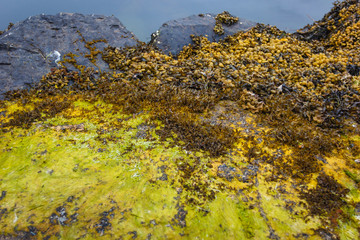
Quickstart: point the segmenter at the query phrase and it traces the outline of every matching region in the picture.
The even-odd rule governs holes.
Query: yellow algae
[[[83,235],[89,240],[101,236],[130,238],[134,235],[145,238],[150,235],[156,238],[190,238],[197,237],[201,238],[234,237],[241,236],[245,239],[268,238],[273,230],[277,236],[290,239],[298,234],[314,235],[312,229],[321,225],[315,220],[305,221],[305,215],[293,216],[286,208],[285,202],[276,198],[280,193],[268,191],[272,185],[275,190],[278,184],[264,181],[264,179],[254,175],[244,182],[235,174],[231,180],[232,163],[238,174],[247,167],[249,160],[272,149],[264,147],[264,142],[259,142],[258,148],[263,151],[246,152],[252,148],[253,140],[240,141],[235,148],[244,150],[237,152],[238,156],[224,156],[212,159],[201,153],[186,153],[182,148],[163,145],[159,138],[154,137],[161,126],[147,129],[147,134],[152,139],[136,138],[138,132],[147,128],[146,121],[150,116],[146,114],[130,115],[119,112],[111,113],[105,104],[100,112],[96,107],[99,103],[82,102],[79,100],[72,105],[74,112],[86,109],[92,117],[86,120],[79,114],[71,115],[65,114],[50,118],[39,124],[34,124],[29,130],[16,128],[4,134],[0,144],[5,147],[1,153],[2,170],[1,189],[6,189],[6,195],[1,204],[1,209],[7,209],[2,216],[3,233],[13,233],[13,226],[28,231],[29,226],[37,227],[36,237],[44,237],[56,234],[62,238],[72,238]],[[51,126],[77,124],[84,123],[84,131],[73,131],[69,129],[58,131]],[[121,127],[103,129],[105,119],[109,121],[121,120]],[[294,189],[286,187],[286,191],[291,191],[288,201],[299,202]],[[292,211],[306,211],[301,205],[292,207]],[[261,201],[257,199],[256,191],[263,197]],[[266,172],[266,164],[259,169]]]
[[[93,70],[76,64],[75,56],[70,54],[63,64],[74,64],[79,71],[74,73],[65,68],[54,69],[28,91],[14,91],[6,94],[6,100],[0,102],[0,238],[11,237],[31,239],[97,239],[101,238],[118,239],[317,239],[325,238],[352,239],[359,238],[360,200],[359,185],[360,177],[359,94],[358,77],[360,68],[357,53],[357,18],[358,8],[355,1],[338,2],[324,19],[294,34],[288,34],[273,27],[259,25],[245,33],[240,32],[217,43],[212,43],[206,38],[193,36],[194,45],[186,46],[178,56],[168,56],[142,43],[135,47],[120,49],[109,47],[102,52],[95,50],[93,41],[88,43],[90,60],[100,54],[113,70],[101,72],[97,77]]]
[[[21,138],[7,147],[14,149],[11,154],[2,154],[2,182],[1,187],[8,189],[6,197],[10,198],[21,189],[27,192],[30,199],[25,198],[21,200],[31,203],[27,208],[19,208],[14,212],[19,220],[16,224],[20,227],[29,223],[19,221],[25,219],[22,214],[29,216],[35,214],[40,223],[43,219],[47,219],[60,206],[67,202],[69,197],[75,201],[78,195],[82,195],[86,192],[86,200],[77,204],[79,208],[84,208],[84,214],[90,216],[101,209],[109,210],[112,205],[107,209],[103,207],[97,207],[97,202],[102,206],[107,201],[118,199],[119,204],[124,208],[129,207],[135,207],[137,199],[132,196],[141,195],[146,199],[148,207],[143,202],[135,209],[144,215],[146,207],[153,212],[152,217],[161,225],[161,211],[154,209],[158,201],[153,189],[157,187],[149,183],[147,179],[141,178],[142,174],[157,174],[156,168],[152,170],[152,166],[138,160],[135,155],[133,160],[124,159],[120,153],[115,155],[110,159],[93,147],[87,145],[96,144],[93,140],[97,137],[96,129],[91,130],[87,127],[88,133],[65,133],[63,137],[53,130],[38,131],[33,135]],[[168,204],[171,210],[171,202],[175,194],[171,194],[171,188],[159,194],[158,198],[162,199],[163,204]],[[20,180],[18,175],[13,176],[13,171],[23,172],[27,175]],[[17,201],[2,206],[10,210]],[[132,135],[122,135],[123,138],[132,138]],[[12,189],[8,185],[12,183],[17,183]],[[66,231],[62,230],[63,236],[68,236]],[[18,156],[26,151],[29,155]],[[140,156],[141,151],[138,143],[137,148]],[[136,223],[138,219],[134,219],[134,226],[140,222]],[[155,199],[152,205],[150,199]],[[8,231],[13,230],[10,225]],[[115,150],[119,146],[113,146]],[[135,217],[138,213],[132,213]],[[150,198],[145,195],[149,194]],[[129,198],[124,197],[123,194]]]
[[[266,238],[267,232],[267,227],[264,221],[256,209],[249,209],[248,205],[240,200],[239,197],[226,194],[218,194],[215,200],[209,204],[208,208],[203,209],[203,207],[197,210],[202,214],[197,214],[193,216],[189,215],[190,222],[188,230],[184,234],[190,238],[192,236],[196,236],[201,239],[215,239],[224,237],[230,239],[234,238],[251,239],[262,239]]]
[[[321,227],[322,223],[316,218],[307,219],[308,212],[300,199],[298,198],[296,190],[290,187],[291,182],[285,181],[280,182],[275,185],[264,182],[264,178],[259,178],[259,185],[257,194],[258,203],[266,216],[269,225],[274,229],[276,229],[276,234],[282,239],[296,239],[300,236],[305,235],[310,236],[315,235],[313,230]]]
[[[357,229],[358,225],[351,225],[348,223],[342,223],[340,220],[340,229],[342,230],[339,235],[341,239],[359,239],[359,233]]]

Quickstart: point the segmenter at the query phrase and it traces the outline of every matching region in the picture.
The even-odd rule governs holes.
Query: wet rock
[[[231,182],[235,176],[236,170],[234,167],[230,167],[225,164],[223,164],[218,167],[217,175],[222,178],[225,178],[226,180]]]
[[[0,235],[0,240],[23,240],[34,239],[34,235],[27,231],[16,231],[16,233],[14,234],[10,234]],[[46,240],[48,239],[43,238]]]
[[[113,206],[109,211],[105,211],[100,215],[102,216],[99,221],[95,224],[96,231],[102,236],[104,234],[105,230],[108,230],[113,225],[110,222],[109,215],[112,219],[115,216],[113,212],[114,212],[115,208]]]
[[[231,25],[223,24],[223,34],[220,35],[214,32],[214,28],[216,24],[216,14],[201,14],[197,15],[194,15],[184,18],[169,21],[163,24],[159,29],[159,30],[152,34],[152,38],[150,44],[157,47],[163,51],[167,54],[171,53],[172,55],[176,55],[181,51],[183,47],[193,42],[190,35],[199,36],[207,36],[209,40],[213,42],[218,41],[225,38],[226,36],[234,34],[240,31],[246,31],[256,25],[256,23],[245,19],[240,18],[237,22]]]
[[[0,220],[1,220],[3,216],[7,214],[8,212],[7,208],[3,208],[2,210],[0,207]]]
[[[174,223],[175,224],[181,227],[182,228],[186,227],[186,216],[188,212],[185,209],[184,205],[179,205],[178,203],[177,208],[178,212],[177,213],[172,220]]]
[[[131,231],[133,232],[128,232],[129,235],[131,235],[131,239],[136,239],[137,237],[137,231]]]
[[[357,202],[355,206],[355,213],[358,215],[360,215],[360,202]]]
[[[163,175],[158,179],[162,181],[167,181],[168,179],[167,174],[163,173]]]
[[[328,163],[325,158],[321,157],[323,156],[316,155],[315,158],[320,161],[324,163],[324,164],[328,164]]]
[[[106,230],[106,229],[111,227],[111,223],[110,223],[108,218],[106,217],[102,217],[99,221],[95,226],[97,232],[101,234],[99,235],[103,235],[105,230]]]
[[[145,124],[141,124],[137,127],[138,131],[136,134],[135,138],[140,139],[146,139],[148,136],[148,132],[150,128],[151,127]]]
[[[165,165],[162,166],[157,168],[161,171],[162,175],[162,176],[158,178],[159,180],[163,181],[167,181],[168,179],[168,177],[165,171],[167,168],[167,166]]]
[[[157,224],[155,219],[152,220],[150,220],[150,227],[151,225],[154,226],[159,225]]]
[[[119,20],[113,16],[109,17],[100,15],[86,15],[75,13],[60,13],[55,15],[41,15],[33,16],[16,24],[0,36],[0,94],[10,90],[24,88],[28,85],[40,80],[43,75],[49,72],[51,68],[58,66],[59,60],[63,60],[63,56],[69,52],[79,55],[78,64],[83,64],[86,66],[103,69],[108,67],[102,60],[97,62],[97,67],[86,58],[78,53],[88,53],[84,42],[79,34],[80,32],[86,41],[105,39],[111,46],[115,47],[134,46],[137,42],[135,36],[125,28]],[[104,48],[107,44],[103,42],[98,42],[94,45],[100,49]]]
[[[324,228],[320,228],[315,231],[320,235],[323,240],[330,240],[341,239],[338,236],[328,230]]]
[[[237,177],[239,181],[246,182],[250,182],[250,181],[254,175],[255,177],[259,171],[259,170],[258,166],[250,164],[245,168],[241,169],[242,173],[242,175],[238,174]]]
[[[71,221],[69,222],[73,223],[78,221],[77,217],[80,215],[77,213],[75,213],[71,215],[70,216]]]
[[[7,192],[6,191],[2,191],[0,198],[0,201],[5,198]]]
[[[55,209],[57,213],[52,213],[52,214],[49,219],[51,223],[55,225],[59,224],[63,226],[66,225],[66,221],[68,220],[66,211],[65,207],[61,206]]]
[[[36,236],[38,232],[37,228],[33,226],[28,226],[28,230],[29,234],[33,235],[31,236]]]
[[[75,196],[69,196],[67,200],[67,202],[71,203],[72,201],[73,203],[74,197]]]
[[[239,107],[236,102],[227,100],[228,101],[221,101],[215,105],[213,109],[209,113],[208,117],[203,119],[205,122],[209,122],[212,125],[219,125],[224,127],[228,127],[233,129],[235,128],[245,134],[250,135],[256,135],[260,132],[257,130],[260,126],[255,123],[253,116]]]
[[[360,66],[351,64],[348,64],[346,67],[346,68],[348,72],[351,76],[359,76],[360,68]]]

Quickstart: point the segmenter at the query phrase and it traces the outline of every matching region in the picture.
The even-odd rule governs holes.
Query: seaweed
[[[194,44],[184,47],[177,57],[168,56],[144,43],[121,49],[109,46],[100,52],[95,46],[104,40],[87,41],[81,38],[89,53],[81,53],[95,65],[99,56],[109,65],[110,71],[99,71],[77,64],[77,55],[69,52],[60,68],[55,68],[29,89],[7,92],[5,101],[1,101],[1,127],[6,137],[0,138],[2,153],[8,157],[16,148],[9,143],[11,134],[18,132],[21,138],[26,135],[33,124],[38,122],[40,127],[71,151],[83,153],[69,169],[72,174],[82,174],[93,191],[97,191],[108,182],[117,181],[116,192],[130,205],[143,205],[165,215],[164,220],[147,212],[126,214],[117,222],[110,219],[109,211],[104,211],[95,219],[85,220],[96,235],[112,234],[125,218],[133,218],[132,226],[152,221],[168,234],[172,231],[188,236],[190,230],[197,231],[193,221],[216,225],[214,238],[231,228],[232,223],[225,227],[213,219],[226,210],[230,217],[224,222],[249,221],[253,218],[275,238],[287,235],[274,227],[292,221],[305,221],[298,225],[304,226],[311,221],[314,232],[300,230],[293,236],[306,237],[314,233],[321,236],[339,236],[339,219],[354,225],[354,218],[347,216],[345,209],[358,190],[357,159],[359,154],[358,125],[360,121],[360,97],[358,43],[358,10],[356,1],[347,0],[339,3],[320,21],[294,34],[289,34],[274,27],[259,24],[247,32],[240,32],[219,42],[211,42],[205,37],[192,37]],[[76,213],[70,214],[57,205],[49,215],[54,235],[59,224],[65,227],[73,221],[84,221]],[[123,192],[123,188],[139,197],[143,192],[160,198],[156,203],[163,205],[154,207],[152,200],[138,203]],[[51,150],[40,149],[31,162],[35,168],[48,163]],[[131,237],[160,236],[167,239],[176,236],[136,230],[129,226],[125,232]],[[234,24],[238,19],[225,12],[216,16],[217,26]],[[39,223],[26,231],[39,235],[49,231]],[[336,230],[327,231],[315,224],[316,216],[330,221],[323,221],[326,227],[331,226]],[[244,237],[264,236],[253,228],[248,227]],[[52,168],[36,172],[52,177],[59,173]],[[273,219],[283,216],[275,211],[286,212],[290,216],[279,221]],[[2,207],[0,217],[7,218],[8,210]],[[103,177],[93,184],[93,172]],[[0,197],[2,203],[11,197],[9,193]],[[235,205],[242,217],[233,217]],[[271,205],[276,210],[272,212],[261,204]],[[101,175],[103,171],[114,171],[110,176]],[[69,71],[68,64],[74,66],[77,71]],[[310,216],[304,216],[304,205],[309,212]],[[261,200],[260,191],[267,196]],[[91,191],[84,187],[80,192]],[[52,150],[63,148],[56,145]],[[239,200],[240,194],[246,201]],[[225,198],[230,204],[223,204]],[[216,205],[216,212],[211,210]]]
[[[158,115],[156,119],[161,121],[165,126],[160,130],[158,130],[158,134],[161,138],[163,140],[170,138],[175,134],[175,140],[178,142],[185,142],[184,147],[186,150],[201,151],[209,151],[210,155],[216,157],[224,154],[236,141],[235,133],[232,129],[225,127],[217,125],[212,125],[208,123],[202,123],[198,121],[192,119],[191,117],[184,114],[177,114],[173,112],[169,112],[165,114]]]
[[[312,189],[304,189],[300,195],[302,199],[306,199],[309,204],[309,209],[311,214],[316,215],[320,215],[326,213],[330,213],[339,209],[346,204],[344,199],[346,195],[349,191],[349,189],[345,188],[330,176],[323,173],[317,177],[317,184],[316,188]]]
[[[0,35],[4,34],[4,32],[9,31],[14,25],[14,24],[10,22],[8,25],[7,29],[3,31],[0,31]]]
[[[232,16],[228,11],[225,11],[221,13],[217,15],[216,15],[215,19],[216,21],[215,26],[213,30],[215,33],[219,35],[223,35],[224,34],[224,30],[222,24],[227,25],[225,26],[230,26],[238,22],[239,18],[237,17]]]
[[[48,98],[40,102],[35,103],[34,109],[30,110],[18,110],[8,116],[9,117],[9,121],[2,124],[1,126],[2,128],[17,127],[30,128],[34,122],[39,121],[43,121],[49,118],[53,117],[57,114],[70,107],[71,103],[65,98],[58,98],[52,99]]]

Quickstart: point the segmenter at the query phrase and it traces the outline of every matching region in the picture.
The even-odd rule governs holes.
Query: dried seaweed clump
[[[14,24],[10,22],[8,25],[7,29],[3,31],[0,31],[0,35],[1,35],[5,32],[10,30],[14,25]]]
[[[178,114],[173,112],[169,112],[165,114],[158,114],[157,118],[166,125],[161,131],[157,131],[164,141],[167,137],[172,137],[171,133],[175,133],[177,137],[176,140],[180,142],[181,141],[185,143],[185,149],[189,150],[202,151],[209,151],[212,156],[219,156],[224,154],[228,151],[226,150],[231,148],[235,138],[234,134],[232,129],[224,127],[225,126],[215,125],[215,126],[208,123],[202,123],[199,121],[192,119],[189,115],[183,114]]]
[[[49,99],[44,99],[43,101],[34,103],[33,109],[18,110],[8,116],[10,120],[7,122],[0,125],[1,128],[16,127],[30,128],[33,122],[38,121],[42,121],[48,118],[50,118],[70,107],[71,103],[65,98],[59,97],[61,98]]]
[[[345,188],[335,180],[331,177],[327,175],[322,173],[317,179],[317,185],[315,189],[304,190],[300,197],[307,200],[308,203],[311,203],[310,208],[310,213],[314,215],[320,215],[326,213],[331,213],[336,210],[340,209],[345,203],[344,199],[349,190]]]
[[[219,35],[223,35],[224,33],[224,29],[222,25],[223,24],[227,25],[225,26],[230,26],[238,22],[239,18],[237,17],[232,16],[229,12],[225,11],[216,16],[215,19],[216,21],[214,29],[213,29],[215,33]]]
[[[95,78],[95,72],[93,68],[87,68],[79,72],[75,71],[69,71],[65,68],[53,68],[51,72],[43,76],[39,83],[33,86],[33,91],[35,91],[38,96],[46,97],[47,96],[55,96],[61,94],[75,94],[87,91],[91,93],[91,90],[95,89],[98,81]]]

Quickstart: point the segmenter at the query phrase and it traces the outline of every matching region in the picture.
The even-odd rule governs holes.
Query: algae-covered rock
[[[93,59],[97,60],[97,55],[94,51],[89,55],[83,54],[95,46],[99,49],[103,49],[107,44],[102,40],[106,39],[107,43],[114,47],[135,46],[137,41],[135,36],[125,28],[119,20],[113,16],[109,17],[101,15],[86,15],[75,13],[60,13],[55,15],[43,15],[32,16],[25,20],[17,23],[9,27],[7,31],[0,35],[0,94],[13,89],[25,88],[30,84],[39,81],[43,75],[49,73],[51,68],[57,67],[59,61],[64,59],[65,55],[71,52],[78,55],[78,64],[99,69],[104,69],[108,65],[98,60],[96,66]],[[89,41],[87,45],[84,43],[85,39]]]
[[[54,69],[28,91],[14,91],[6,94],[6,100],[0,102],[0,227],[0,238],[57,239],[263,239],[359,239],[360,210],[360,118],[359,75],[349,73],[349,65],[358,65],[356,40],[346,45],[334,39],[358,36],[359,32],[353,30],[358,22],[343,20],[348,27],[335,28],[329,38],[313,41],[283,32],[274,27],[259,25],[245,33],[240,32],[219,42],[211,42],[205,38],[194,38],[196,44],[184,48],[175,59],[143,44],[123,49],[109,47],[99,53],[112,70],[95,77],[92,68],[75,73],[65,68]],[[337,3],[333,9],[343,6],[342,16],[358,15],[360,11],[351,0],[349,4]]]
[[[246,31],[257,24],[256,23],[245,19],[232,17],[229,13],[225,12],[222,14],[203,14],[193,15],[185,18],[168,21],[161,26],[156,32],[152,34],[152,39],[150,44],[160,49],[167,54],[177,55],[181,51],[183,47],[192,43],[191,35],[198,36],[206,36],[211,41],[218,41],[225,38],[227,36],[232,35],[240,31]]]

